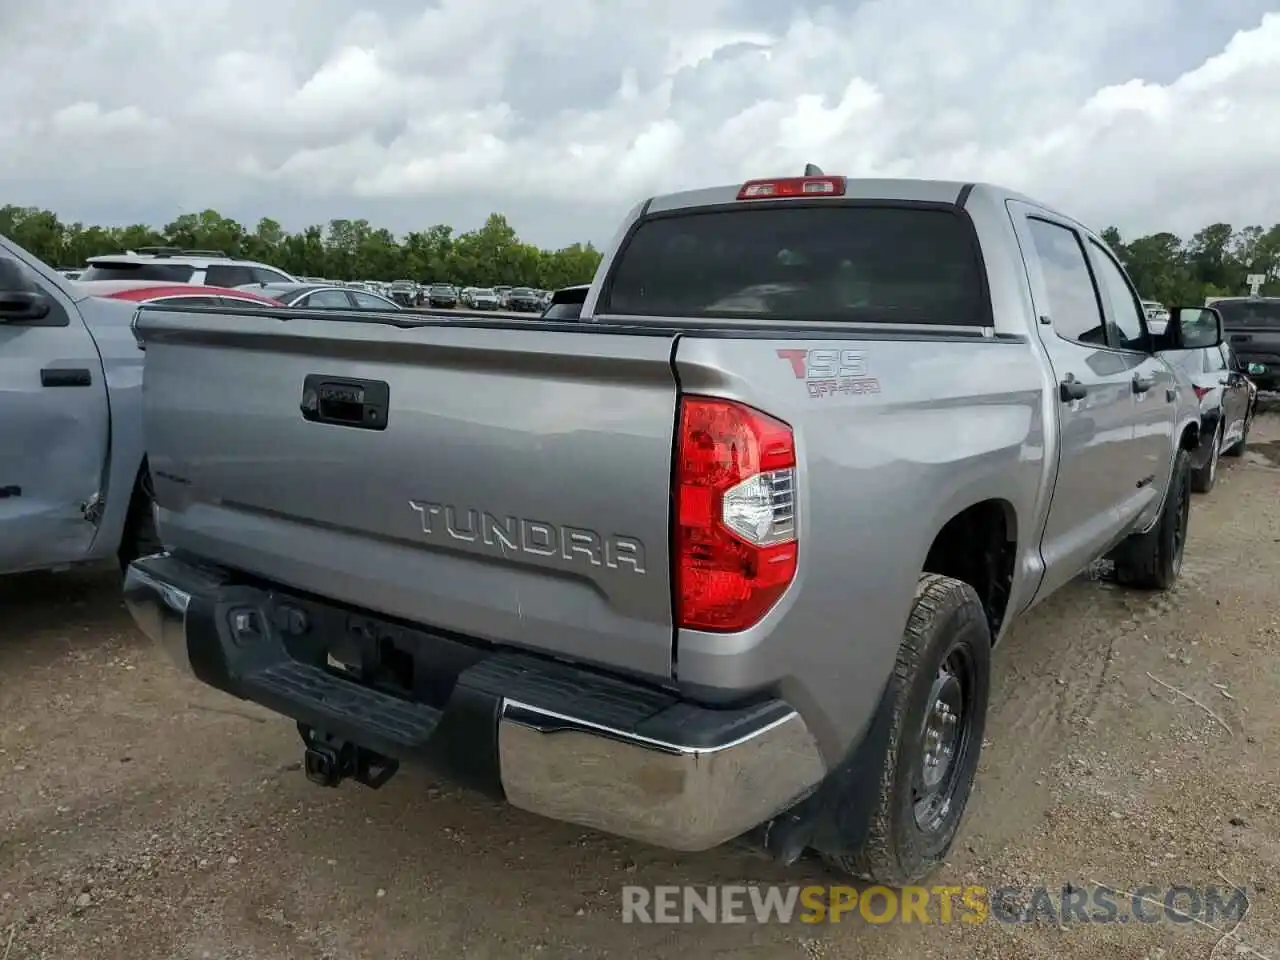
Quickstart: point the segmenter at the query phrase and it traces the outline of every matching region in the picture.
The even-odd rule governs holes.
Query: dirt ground
[[[299,772],[300,744],[291,725],[182,677],[132,626],[109,570],[21,577],[0,584],[0,960],[371,958],[637,957],[642,958],[1089,958],[1159,960],[1280,956],[1280,414],[1274,410],[1256,423],[1248,456],[1224,462],[1217,489],[1196,501],[1181,584],[1167,597],[1129,593],[1098,579],[1082,578],[1023,620],[999,651],[983,770],[960,839],[936,882],[986,885],[1247,886],[1251,908],[1231,939],[1218,943],[1232,923],[1091,925],[1048,923],[771,925],[634,925],[620,921],[623,885],[834,882],[815,862],[786,868],[731,849],[684,858],[526,815],[408,770],[382,790],[315,788]]]

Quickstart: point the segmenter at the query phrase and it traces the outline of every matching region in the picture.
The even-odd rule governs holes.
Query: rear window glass
[[[1253,300],[1219,301],[1209,304],[1221,313],[1224,327],[1259,326],[1280,328],[1280,300]]]
[[[599,313],[660,317],[731,317],[809,322],[988,324],[982,272],[973,234],[965,218],[949,211],[912,207],[776,205],[681,214],[643,221],[620,253]]]
[[[190,264],[164,263],[104,262],[89,265],[79,279],[83,281],[112,280],[136,281],[140,280],[174,282],[188,282],[195,270]]]

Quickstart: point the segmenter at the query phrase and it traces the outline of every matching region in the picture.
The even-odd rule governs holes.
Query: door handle
[[[1150,390],[1154,385],[1155,381],[1153,377],[1144,376],[1135,374],[1132,381],[1132,389],[1135,394],[1143,394]]]
[[[1059,386],[1060,399],[1064,404],[1083,399],[1087,396],[1088,389],[1085,384],[1075,379],[1073,374],[1068,373]]]
[[[40,371],[41,387],[87,387],[93,385],[90,370],[86,368],[45,368]]]

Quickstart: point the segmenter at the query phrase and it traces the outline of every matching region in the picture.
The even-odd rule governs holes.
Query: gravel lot
[[[732,849],[683,858],[516,812],[408,770],[381,791],[314,788],[299,771],[300,745],[291,724],[198,685],[179,673],[132,628],[109,570],[9,578],[0,587],[0,960],[39,958],[505,958],[509,957],[782,958],[1080,957],[1143,960],[1280,955],[1280,665],[1280,413],[1259,417],[1245,460],[1226,460],[1216,491],[1196,501],[1183,580],[1171,596],[1136,595],[1084,577],[1024,620],[998,653],[992,716],[979,784],[961,839],[938,883],[1166,885],[1247,885],[1252,906],[1236,933],[1248,948],[1195,924],[1061,926],[1055,923],[910,926],[897,924],[638,926],[620,922],[623,884],[833,882],[819,865],[805,861],[789,870]],[[1204,705],[1170,692],[1154,676]]]

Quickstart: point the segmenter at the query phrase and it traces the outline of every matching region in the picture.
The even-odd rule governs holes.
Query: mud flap
[[[841,764],[831,771],[816,791],[790,811],[774,819],[766,828],[766,848],[785,862],[793,862],[806,847],[833,856],[853,854],[861,848],[866,836],[871,814],[878,800],[885,755],[888,749],[892,723],[890,686],[886,683],[867,731]]]

